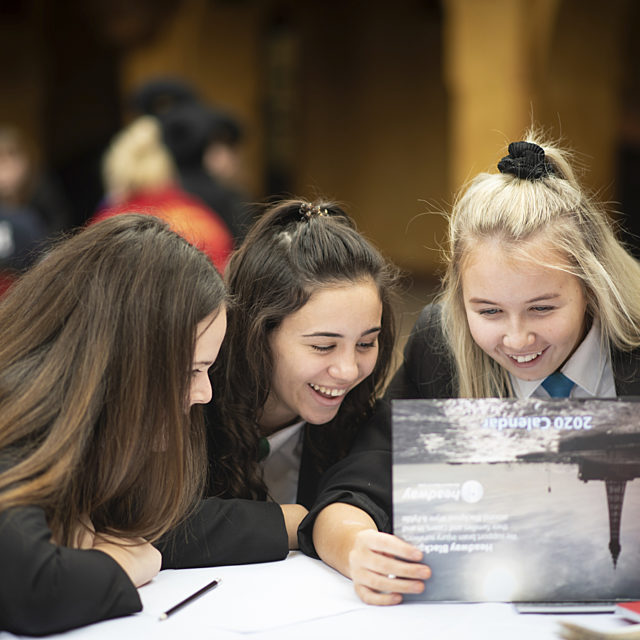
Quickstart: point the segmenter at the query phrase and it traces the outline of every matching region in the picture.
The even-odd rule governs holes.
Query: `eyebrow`
[[[326,337],[339,338],[344,337],[342,334],[330,332],[323,332],[321,331],[308,334],[303,334],[303,338],[318,337]],[[379,332],[381,331],[381,327],[379,326],[370,329],[364,332],[360,337]]]
[[[199,361],[193,362],[192,366],[203,365],[207,366],[211,366],[212,365],[214,361],[209,360],[207,361]]]
[[[529,304],[545,300],[551,300],[560,297],[560,294],[556,293],[551,294],[544,294],[531,299],[525,301],[525,304]],[[477,298],[472,298],[468,301],[471,303],[482,304],[488,304],[497,305],[498,303],[491,301],[483,299]]]

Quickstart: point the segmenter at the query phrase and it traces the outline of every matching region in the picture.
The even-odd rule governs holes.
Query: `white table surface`
[[[363,604],[356,596],[351,582],[321,562],[294,551],[283,562],[161,572],[153,581],[139,589],[144,611],[134,615],[107,621],[48,637],[72,640],[185,640],[193,638],[211,638],[217,640],[240,640],[363,639],[427,638],[431,640],[480,640],[489,639],[540,640],[559,637],[559,619],[570,620],[605,630],[617,628],[626,623],[610,614],[555,615],[545,614],[519,614],[512,605],[501,603],[468,604],[409,603],[391,607],[376,607]],[[223,579],[219,586],[163,621],[158,620],[161,613],[215,578]],[[22,637],[0,631],[0,640]]]

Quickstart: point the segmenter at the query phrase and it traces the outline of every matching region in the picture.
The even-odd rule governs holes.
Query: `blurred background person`
[[[640,92],[640,3],[629,0],[490,0],[407,0],[391,4],[382,0],[333,2],[183,0],[61,0],[57,2],[22,1],[4,3],[0,18],[0,52],[10,63],[0,69],[4,92],[0,107],[0,121],[17,123],[41,149],[47,167],[54,171],[73,207],[73,223],[83,224],[102,198],[100,160],[112,137],[132,118],[131,95],[157,78],[170,78],[144,97],[156,115],[193,100],[225,109],[242,123],[242,184],[252,202],[278,197],[341,198],[364,233],[412,279],[400,335],[408,335],[426,300],[437,291],[446,222],[440,211],[447,210],[454,193],[470,176],[493,167],[496,153],[534,122],[584,159],[586,187],[599,191],[599,200],[621,200],[616,218],[628,229],[637,216],[638,188],[633,157],[617,162],[619,146],[632,144],[640,113],[633,105]]]
[[[156,216],[167,221],[173,229],[207,254],[219,271],[223,271],[232,248],[233,242],[230,231],[218,214],[200,200],[185,192],[178,184],[176,169],[169,152],[163,143],[160,126],[157,119],[152,116],[140,116],[116,135],[104,157],[103,166],[103,177],[105,193],[104,201],[92,221],[128,212],[144,213]]]
[[[35,211],[31,208],[6,205],[3,202],[0,206],[0,295],[2,295],[23,270],[27,268],[35,260],[39,249],[46,237],[46,230]]]
[[[42,171],[38,170],[19,130],[12,125],[0,125],[0,295],[13,282],[15,278],[35,260],[39,250],[47,237],[62,230],[67,225],[67,209],[63,195],[53,180]]]
[[[131,93],[129,101],[130,107],[135,114],[159,116],[164,113],[179,105],[200,100],[198,93],[191,85],[179,78],[173,77],[157,77],[142,84]]]
[[[240,187],[242,166],[242,147],[244,132],[240,122],[231,113],[211,106],[202,101],[194,89],[180,79],[160,78],[145,83],[132,96],[131,103],[133,108],[141,113],[156,116],[161,124],[163,139],[176,165],[181,186],[188,192],[198,197],[219,214],[229,228],[237,245],[242,240],[253,217],[248,196]]]
[[[238,187],[238,178],[241,168],[241,143],[244,135],[240,124],[229,114],[200,103],[194,102],[177,106],[160,116],[164,140],[173,155],[178,168],[181,183],[185,190],[199,197],[219,213],[231,230],[236,244],[242,240],[252,220],[252,211],[247,203],[248,197]]]
[[[37,167],[20,131],[14,126],[0,124],[0,203],[10,208],[31,209],[47,234],[53,234],[65,228],[69,222],[69,206],[60,187],[48,172]]]

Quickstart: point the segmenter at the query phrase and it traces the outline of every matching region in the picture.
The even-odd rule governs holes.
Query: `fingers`
[[[389,558],[384,558],[385,562],[374,562],[366,563],[354,569],[354,583],[360,584],[376,591],[400,594],[422,593],[425,587],[424,582],[432,575],[429,566],[418,563],[407,563],[398,561],[388,564]],[[388,571],[384,568],[394,566],[394,571]]]
[[[394,535],[383,533],[373,530],[363,530],[358,537],[358,542],[375,552],[405,559],[412,562],[418,562],[422,560],[423,554],[420,550]]]
[[[402,602],[404,594],[418,594],[423,592],[425,588],[424,580],[408,580],[400,578],[393,578],[372,574],[369,580],[369,584],[359,583],[355,585],[355,590],[358,595],[365,603],[385,606],[398,604]]]
[[[360,599],[367,604],[382,606],[389,606],[399,604],[402,602],[402,595],[395,593],[384,593],[376,591],[362,585],[355,585],[355,590]]]
[[[358,595],[365,603],[381,605],[392,605],[402,601],[402,594],[416,594],[424,591],[424,583],[431,575],[431,568],[419,562],[423,556],[422,551],[394,536],[370,530],[359,533],[349,557],[351,574]]]
[[[398,578],[421,580],[427,580],[431,574],[429,567],[420,563],[424,554],[418,549],[395,536],[366,529],[358,534],[350,556],[352,568],[357,571],[368,571],[382,576],[387,580],[389,575]]]

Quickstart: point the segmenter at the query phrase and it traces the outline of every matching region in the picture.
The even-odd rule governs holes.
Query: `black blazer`
[[[436,305],[430,304],[423,309],[405,346],[403,363],[392,380],[387,391],[387,398],[448,398],[457,397],[455,377],[455,369],[452,357],[446,345],[442,333],[440,308]],[[612,348],[611,355],[617,396],[640,396],[640,349],[625,352]]]
[[[201,502],[197,510],[181,525],[164,537],[157,545],[163,556],[162,568],[180,568],[265,562],[284,559],[288,553],[288,539],[281,508],[273,502],[232,498],[209,497]],[[312,539],[313,525],[318,514],[325,506],[335,502],[341,502],[357,506],[368,513],[381,531],[390,531],[391,525],[390,475],[391,457],[389,408],[383,402],[370,419],[361,425],[346,457],[337,461],[324,473],[319,472],[313,451],[304,440],[298,485],[297,501],[310,511],[299,527],[298,537],[301,550],[310,556],[317,557]],[[312,425],[303,425],[305,430],[322,428]]]
[[[10,509],[0,514],[0,628],[17,634],[42,635],[66,630],[106,619],[127,615],[141,610],[142,606],[137,590],[119,564],[108,555],[98,550],[79,550],[53,544],[44,509],[35,506]],[[181,525],[168,534],[156,544],[162,554],[162,568],[179,568],[272,561],[285,558],[288,553],[288,542],[281,509],[274,503],[209,498],[201,502],[197,510]]]
[[[155,545],[162,552],[162,568],[186,568],[254,563],[282,560],[288,555],[288,540],[282,511],[276,503],[210,497],[201,501],[195,511],[180,525],[166,535]]]
[[[317,557],[312,538],[313,526],[318,513],[329,504],[339,502],[356,506],[369,514],[380,531],[390,532],[392,508],[391,499],[391,447],[390,408],[388,403],[379,401],[371,417],[361,425],[347,456],[333,464],[322,476],[318,473],[312,453],[307,447],[303,448],[298,489],[298,501],[310,510],[298,529],[298,539],[301,551],[313,557]],[[305,425],[305,429],[321,429],[322,427]]]
[[[313,526],[318,513],[326,506],[335,502],[347,503],[361,508],[369,514],[381,531],[390,531],[391,525],[390,477],[391,457],[389,408],[381,403],[371,418],[361,425],[345,458],[336,461],[323,473],[319,471],[315,454],[308,444],[307,431],[321,429],[317,426],[304,424],[305,435],[298,479],[297,502],[310,510],[298,529],[299,548],[306,554],[317,557],[312,538]],[[159,545],[163,555],[163,568],[191,567],[262,562],[282,559],[288,555],[288,540],[281,509],[276,503],[256,500],[210,497],[203,501],[198,509],[184,524],[163,539]]]
[[[51,544],[51,534],[43,509],[36,506],[13,508],[0,514],[0,628],[17,634],[40,635],[63,631],[98,621],[125,615],[138,611],[142,608],[138,592],[123,569],[109,555],[97,550],[77,550]]]

